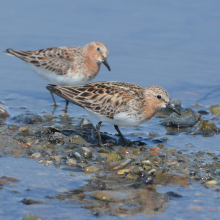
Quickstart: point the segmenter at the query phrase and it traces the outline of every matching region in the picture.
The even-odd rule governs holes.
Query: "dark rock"
[[[174,135],[172,136],[176,135],[174,136],[180,135],[176,132],[172,131],[168,132],[166,132],[166,135]]]
[[[199,114],[204,115],[208,115],[209,113],[210,112],[203,110],[198,111]]]
[[[150,176],[148,176],[148,177],[144,179],[143,183],[146,184],[152,184],[153,182],[153,178]]]
[[[82,155],[85,159],[89,159],[92,158],[92,153],[90,149],[85,147],[82,147],[82,151],[81,149],[82,153]]]
[[[73,150],[68,154],[70,157],[74,157],[78,162],[81,161],[85,161],[85,159],[83,155],[84,152],[80,146],[79,148],[77,148]]]
[[[181,112],[181,115],[176,115],[178,114],[174,113],[167,118],[161,122],[162,125],[167,126],[179,127],[180,128],[186,127],[190,127],[196,124],[200,119],[201,115],[200,115],[191,109],[189,108],[188,108]]]
[[[95,128],[89,119],[83,118],[77,125],[77,127],[79,127],[83,129],[84,130],[97,130]]]
[[[21,114],[14,117],[11,119],[13,120],[17,123],[32,124],[42,123],[43,121],[42,117],[36,114],[30,113],[24,113],[26,114]]]
[[[88,187],[90,188],[88,189],[97,190],[102,190],[106,189],[106,185],[103,181],[97,180],[89,180],[89,183],[85,186]]]
[[[38,203],[42,203],[42,201],[29,199],[24,198],[24,199],[21,200],[22,203],[26,205],[29,205]]]
[[[66,142],[64,141],[67,140],[67,137],[61,133],[57,132],[53,133],[55,134],[51,134],[48,141],[54,144],[62,143]]]
[[[177,198],[184,197],[182,195],[172,191],[168,191],[170,192],[166,192],[166,195],[169,197],[173,197]]]
[[[31,156],[32,154],[36,153],[36,149],[32,148],[31,147],[28,151],[27,149],[27,155]]]

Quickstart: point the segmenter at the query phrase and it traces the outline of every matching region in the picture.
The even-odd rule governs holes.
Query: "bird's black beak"
[[[168,102],[166,105],[166,109],[167,108],[171,110],[179,115],[180,115],[182,114],[178,111]]]
[[[103,59],[102,63],[106,66],[109,71],[111,71],[111,69],[108,63],[106,58],[103,58]]]

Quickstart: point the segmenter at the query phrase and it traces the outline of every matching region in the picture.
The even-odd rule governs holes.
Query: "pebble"
[[[77,164],[77,160],[75,159],[70,159],[66,161],[66,164],[70,166],[75,166]]]
[[[123,169],[121,170],[120,170],[116,173],[119,175],[124,175],[124,173],[127,173],[131,170],[129,169]]]
[[[151,164],[150,160],[143,160],[142,162],[141,160],[141,164],[147,165],[151,165]]]
[[[157,170],[155,169],[151,169],[148,173],[148,175],[151,175],[157,172]]]
[[[101,168],[101,166],[99,165],[94,166],[86,167],[85,170],[86,173],[94,173],[100,170]]]
[[[30,213],[32,214],[27,214],[21,219],[24,220],[45,220],[45,219],[37,215]]]
[[[218,182],[215,180],[211,180],[207,182],[204,184],[211,186],[216,186]]]
[[[107,164],[106,168],[108,169],[106,170],[113,171],[117,170],[122,169],[128,165],[132,160],[133,159],[125,159],[118,161],[114,161]]]
[[[126,198],[126,194],[118,191],[108,190],[105,190],[101,191],[95,191],[89,194],[96,199],[103,201],[112,202],[114,202],[122,200]]]
[[[38,159],[41,157],[41,154],[39,153],[34,153],[30,156],[33,158]]]

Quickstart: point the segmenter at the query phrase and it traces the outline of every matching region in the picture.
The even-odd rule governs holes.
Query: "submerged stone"
[[[0,105],[0,117],[3,117],[4,118],[9,116],[9,114],[5,108],[1,103]]]
[[[157,176],[153,179],[154,184],[171,185],[180,185],[178,186],[188,185],[189,183],[189,178],[181,174],[175,174],[163,173],[159,175],[155,175]]]
[[[126,194],[121,192],[109,190],[105,190],[101,191],[95,191],[89,194],[93,197],[99,200],[104,201],[110,202],[114,202],[122,200],[126,198]]]
[[[181,112],[181,115],[176,115],[178,114],[174,113],[160,123],[165,126],[180,127],[178,128],[190,127],[196,124],[200,119],[201,115],[192,110],[193,109],[188,108]]]
[[[211,106],[207,109],[211,110],[211,113],[216,115],[220,115],[220,105],[215,105]]]
[[[43,122],[43,121],[42,117],[36,114],[30,113],[24,113],[26,114],[21,114],[16,116],[12,118],[12,120],[18,123],[31,124],[35,124]]]
[[[88,143],[79,135],[74,135],[74,136],[69,138],[69,141],[72,143],[74,143],[82,145],[88,145]]]
[[[100,165],[96,165],[94,166],[86,167],[85,170],[86,173],[94,173],[100,170],[101,168],[101,166]]]
[[[119,153],[117,152],[114,152],[107,154],[107,162],[116,161],[121,160],[121,157]]]
[[[45,220],[45,219],[37,215],[33,214],[27,214],[21,219],[24,220]]]
[[[208,136],[212,136],[218,132],[219,132],[219,128],[215,125],[215,123],[209,120],[205,120],[201,121],[198,125],[196,125],[194,129],[189,132],[190,134],[195,135],[199,134],[200,135]]]
[[[85,186],[88,188],[94,190],[102,190],[106,189],[106,185],[105,182],[98,180],[94,179],[96,180],[89,180],[89,183]]]
[[[106,166],[107,170],[108,170],[112,171],[122,169],[128,165],[132,160],[133,159],[122,159],[124,160],[109,162],[111,163],[106,163]]]

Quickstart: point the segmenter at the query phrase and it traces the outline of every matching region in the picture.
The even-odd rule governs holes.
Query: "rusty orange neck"
[[[145,103],[146,103],[144,111],[145,118],[147,118],[147,120],[150,120],[156,113],[160,108],[158,106],[159,102],[158,104],[157,100],[155,100],[155,98],[150,96],[146,96],[145,99]]]

